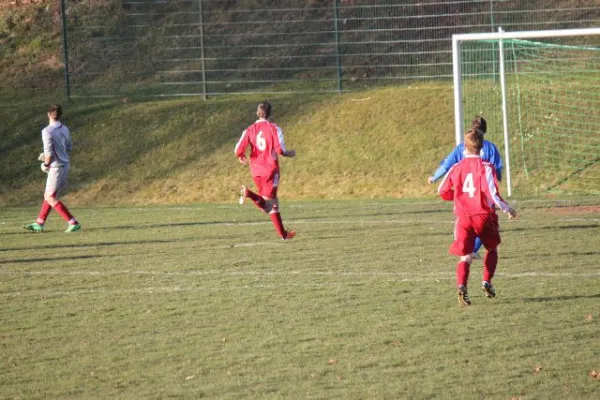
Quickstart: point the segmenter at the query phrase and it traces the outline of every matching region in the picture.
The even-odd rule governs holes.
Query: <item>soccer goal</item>
[[[571,187],[597,192],[600,187],[600,28],[559,30],[508,32],[452,35],[455,124],[456,144],[463,140],[464,131],[474,116],[482,113],[488,124],[486,139],[495,143],[504,154],[504,177],[509,197],[512,193],[512,181],[518,181],[527,194],[559,188],[566,191]]]

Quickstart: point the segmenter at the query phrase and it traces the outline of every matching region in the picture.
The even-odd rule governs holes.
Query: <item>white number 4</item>
[[[266,148],[266,140],[263,136],[263,132],[261,131],[260,130],[256,138],[256,144],[258,148],[260,151],[264,151]]]
[[[475,194],[476,190],[475,185],[474,187],[473,177],[472,173],[468,173],[465,179],[463,184],[462,191],[469,194],[469,198],[473,198]]]

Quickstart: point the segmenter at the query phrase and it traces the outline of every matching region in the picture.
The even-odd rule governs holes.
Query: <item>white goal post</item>
[[[454,93],[455,135],[457,145],[462,142],[465,128],[465,119],[463,105],[463,76],[461,56],[461,45],[466,42],[475,41],[494,41],[497,49],[497,65],[495,64],[496,60],[493,60],[498,75],[502,100],[502,124],[504,138],[505,168],[504,174],[507,187],[507,195],[512,196],[509,149],[509,120],[507,102],[506,76],[503,44],[505,40],[525,39],[562,38],[580,36],[600,35],[600,28],[588,28],[586,29],[574,29],[531,31],[506,32],[501,29],[496,33],[484,33],[456,34],[452,36],[453,75]]]

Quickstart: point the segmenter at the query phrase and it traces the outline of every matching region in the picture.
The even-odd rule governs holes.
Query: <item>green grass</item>
[[[43,234],[29,234],[20,227],[34,218],[38,208],[0,208],[0,385],[2,398],[336,398],[353,399],[378,398],[597,399],[600,383],[587,375],[600,369],[598,244],[600,202],[595,198],[561,200],[516,200],[520,218],[510,222],[501,215],[502,241],[496,284],[498,299],[486,300],[478,291],[481,262],[475,261],[471,276],[472,308],[459,309],[454,292],[455,258],[446,253],[454,230],[450,204],[439,201],[310,201],[281,203],[285,224],[298,230],[297,238],[289,242],[278,241],[269,220],[250,205],[206,204],[164,207],[72,207],[83,224],[83,231],[65,235],[63,222],[53,213]]]

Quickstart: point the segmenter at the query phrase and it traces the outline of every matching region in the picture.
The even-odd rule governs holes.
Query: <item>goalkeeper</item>
[[[433,175],[428,178],[428,183],[432,184],[438,180],[446,174],[450,168],[462,160],[465,155],[465,147],[464,142],[456,146],[453,150],[440,164],[440,165]],[[480,155],[483,161],[489,161],[495,168],[498,180],[502,180],[502,175],[503,165],[499,150],[492,142],[485,140],[483,142],[483,146],[480,151]],[[484,134],[487,132],[487,121],[481,116],[477,116],[472,122],[472,129],[479,130]],[[476,238],[473,254],[474,258],[480,258],[478,252],[482,245],[481,239]]]

